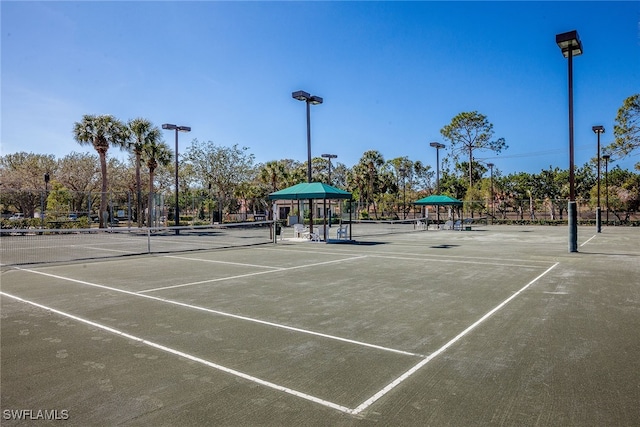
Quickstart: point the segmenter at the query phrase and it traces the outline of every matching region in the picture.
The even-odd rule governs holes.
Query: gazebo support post
[[[353,240],[352,237],[352,212],[353,206],[352,199],[349,199],[349,240]]]
[[[323,231],[325,243],[327,243],[328,238],[327,225],[327,200],[325,197],[323,200],[324,223],[324,227]]]

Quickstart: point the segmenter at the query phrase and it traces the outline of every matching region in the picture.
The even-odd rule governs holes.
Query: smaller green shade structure
[[[295,200],[318,199],[352,199],[352,194],[348,192],[323,183],[315,182],[311,183],[301,183],[269,194],[269,200]]]
[[[444,195],[432,195],[427,197],[420,199],[414,202],[415,205],[426,206],[428,205],[433,206],[462,206],[463,202],[457,199]]]

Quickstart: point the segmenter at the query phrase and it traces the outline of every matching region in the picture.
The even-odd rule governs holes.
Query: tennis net
[[[271,231],[272,222],[268,221],[191,226],[148,228],[128,228],[118,227],[102,229],[0,229],[0,264],[4,266],[43,263],[66,262],[133,255],[218,249],[240,247],[269,243],[273,241]]]
[[[415,219],[395,220],[353,220],[350,222],[352,227],[352,234],[353,238],[360,237],[360,238],[375,235],[383,235],[403,233],[410,233],[418,231],[422,231],[426,229],[426,218],[413,218]]]

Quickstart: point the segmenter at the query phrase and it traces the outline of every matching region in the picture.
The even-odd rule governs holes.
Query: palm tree
[[[276,192],[278,189],[278,184],[285,180],[287,175],[286,170],[282,162],[276,161],[270,161],[265,164],[259,173],[259,179],[261,182],[271,186],[271,191]]]
[[[154,186],[154,174],[155,170],[159,165],[168,166],[171,162],[173,158],[173,153],[167,144],[158,139],[152,142],[149,142],[144,145],[142,155],[146,161],[146,164],[149,169],[149,184],[148,207],[148,226],[152,225]]]
[[[373,205],[374,214],[377,220],[378,216],[376,205],[376,197],[381,191],[380,169],[384,164],[384,159],[381,153],[375,150],[369,150],[364,153],[358,164],[354,166],[354,171],[365,184],[362,189],[364,190],[365,194],[364,199],[367,211],[372,203]]]
[[[136,118],[128,122],[128,127],[131,133],[132,138],[130,142],[129,147],[135,155],[137,206],[137,214],[138,226],[141,227],[143,222],[143,217],[142,213],[143,209],[141,192],[142,194],[140,173],[141,165],[141,157],[146,146],[157,144],[161,139],[161,133],[159,129],[152,124],[149,120],[142,118]]]
[[[92,145],[99,155],[102,181],[101,192],[101,198],[99,216],[99,227],[102,228],[106,227],[105,220],[107,209],[107,167],[106,156],[108,149],[112,146],[121,148],[125,148],[129,138],[128,128],[120,121],[111,115],[84,115],[81,121],[75,123],[73,131],[75,140],[81,145]]]

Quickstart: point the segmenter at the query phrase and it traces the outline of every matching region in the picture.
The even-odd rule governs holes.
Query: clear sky
[[[258,162],[287,158],[307,161],[305,104],[291,98],[291,93],[299,89],[324,98],[324,104],[311,107],[312,155],[337,154],[337,161],[352,167],[366,150],[379,150],[387,160],[404,155],[435,167],[435,151],[428,142],[444,142],[439,130],[460,112],[478,110],[494,124],[495,137],[504,137],[510,147],[497,157],[492,152],[477,152],[475,157],[490,159],[503,174],[521,171],[536,173],[551,166],[568,169],[568,93],[567,64],[555,42],[555,34],[577,29],[584,47],[584,55],[574,58],[575,164],[579,167],[596,155],[596,137],[590,127],[604,124],[603,146],[612,140],[616,113],[625,98],[640,92],[640,2],[429,2],[214,2],[210,1],[62,2],[1,1],[1,155],[22,151],[55,155],[58,159],[72,152],[94,152],[72,140],[72,127],[85,114],[111,114],[122,120],[143,116],[159,126],[163,123],[192,126],[191,134],[180,134],[180,153],[195,138],[220,145],[249,147]],[[640,160],[638,153],[616,164],[629,169]],[[165,131],[165,140],[173,147],[175,134]],[[108,154],[125,159],[125,155],[114,149]]]

